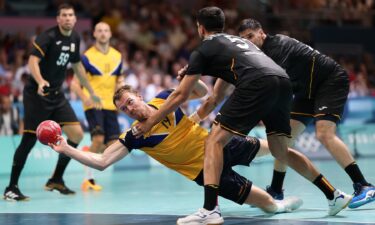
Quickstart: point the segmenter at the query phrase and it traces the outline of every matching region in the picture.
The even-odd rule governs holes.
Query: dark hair
[[[225,22],[225,17],[224,13],[220,8],[212,6],[213,7],[206,7],[199,10],[197,16],[197,20],[199,24],[203,25],[206,30],[210,32],[222,32],[224,28]]]
[[[262,29],[261,23],[257,21],[257,20],[249,18],[250,19],[246,19],[242,20],[238,29],[238,32],[241,32],[247,29],[255,30]]]
[[[59,16],[61,12],[61,10],[66,9],[72,9],[74,12],[74,8],[71,4],[67,3],[64,3],[60,5],[59,4],[57,12],[57,16]]]
[[[133,86],[127,85],[125,85],[116,90],[115,94],[114,92],[113,101],[113,103],[116,107],[116,101],[119,101],[121,98],[124,92],[127,92],[132,93],[138,95],[139,95],[139,92],[132,87]]]

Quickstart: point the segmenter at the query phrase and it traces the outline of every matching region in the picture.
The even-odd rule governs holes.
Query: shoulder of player
[[[38,38],[43,37],[41,38],[46,38],[52,40],[53,40],[57,37],[58,33],[58,27],[56,26],[54,27],[52,27],[46,30],[40,34],[39,33]]]
[[[84,51],[83,55],[86,55],[84,56],[89,57],[91,53],[92,54],[96,52],[97,52],[97,50],[94,45],[90,47],[85,51]]]
[[[154,98],[155,100],[155,98],[158,99],[167,99],[170,94],[175,90],[173,89],[166,89],[162,91],[157,94]]]
[[[80,41],[80,36],[77,31],[73,30],[70,37],[71,37],[71,39],[75,41],[75,40]]]

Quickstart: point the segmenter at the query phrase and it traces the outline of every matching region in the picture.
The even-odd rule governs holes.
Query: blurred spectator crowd
[[[79,19],[83,17],[90,18],[93,25],[100,21],[108,22],[113,32],[112,45],[122,53],[125,79],[126,83],[138,89],[144,95],[146,102],[162,89],[175,87],[178,82],[176,78],[178,70],[187,64],[190,52],[198,45],[200,41],[196,32],[196,26],[193,13],[196,8],[214,4],[223,8],[227,17],[226,25],[228,33],[235,34],[238,22],[249,15],[238,7],[242,1],[197,1],[191,1],[189,7],[184,6],[185,1],[119,1],[110,1],[98,0],[86,1],[80,0],[58,1],[48,1],[45,9],[40,13],[44,16],[54,16],[57,6],[63,2],[69,2],[74,5]],[[21,30],[16,33],[8,33],[0,28],[0,85],[1,107],[0,128],[4,120],[5,113],[9,119],[11,110],[17,110],[17,119],[12,115],[12,120],[22,121],[22,92],[26,79],[30,74],[27,65],[28,55],[34,39],[45,27],[36,26],[35,34],[29,36]],[[279,31],[284,27],[280,19],[285,13],[298,12],[298,16],[304,18],[302,14],[309,16],[324,13],[322,21],[340,23],[351,20],[357,20],[360,25],[373,24],[372,17],[364,18],[367,12],[372,12],[374,7],[373,0],[312,0],[308,1],[288,0],[270,0],[268,1],[250,1],[260,3],[266,19],[260,22],[264,22],[266,30],[275,30],[273,21],[278,18]],[[355,57],[342,55],[333,57],[348,71],[351,83],[349,97],[368,96],[375,96],[375,67],[373,55],[368,53]],[[12,7],[11,1],[0,0],[0,15],[23,15]],[[81,53],[93,44],[91,27],[81,34]],[[77,98],[69,89],[69,84],[73,75],[70,69],[64,87],[66,95],[73,100]],[[22,129],[21,122],[16,126],[0,129],[0,134],[18,133],[15,127]],[[342,9],[341,14],[324,14],[329,9]],[[213,80],[209,77],[204,77],[206,83],[212,88]],[[291,32],[297,39],[306,37],[296,32]],[[9,111],[7,102],[14,103]],[[195,109],[187,106],[188,113]],[[35,0],[36,4],[46,2]]]

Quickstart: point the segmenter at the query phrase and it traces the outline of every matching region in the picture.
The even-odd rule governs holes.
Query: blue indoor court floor
[[[151,169],[127,170],[110,173],[95,172],[96,180],[103,186],[102,192],[84,192],[80,190],[83,174],[78,173],[74,174],[70,173],[65,176],[66,185],[78,192],[73,196],[64,196],[57,193],[44,191],[43,187],[48,177],[44,176],[23,176],[20,180],[20,188],[23,193],[30,196],[31,200],[27,202],[14,202],[0,201],[0,225],[110,225],[147,224],[168,225],[176,224],[177,218],[196,211],[203,204],[203,189],[180,175],[163,167],[158,167]],[[327,216],[327,201],[317,188],[289,169],[285,182],[286,196],[296,195],[303,199],[304,203],[300,209],[292,213],[272,215],[266,214],[256,208],[252,208],[246,205],[240,206],[221,198],[219,200],[226,225],[233,225],[247,224],[266,225],[272,224],[299,225],[342,224],[348,225],[355,224],[375,224],[375,201],[358,209],[345,209],[336,216],[332,217]],[[314,162],[334,186],[348,193],[352,193],[351,181],[335,161],[326,160]],[[253,181],[258,186],[264,188],[271,180],[273,163],[270,161],[260,163],[254,162],[251,167],[239,167],[235,169]],[[369,181],[375,183],[374,166],[375,158],[364,158],[357,161]],[[0,187],[2,192],[8,182],[8,177],[0,176]]]

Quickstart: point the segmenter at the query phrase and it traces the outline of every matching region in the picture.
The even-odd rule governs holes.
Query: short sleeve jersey
[[[191,75],[199,74],[212,76],[220,78],[232,84],[236,85],[240,82],[245,79],[249,81],[257,79],[261,77],[271,75],[275,76],[288,77],[285,71],[251,42],[245,39],[235,36],[222,33],[211,35],[204,39],[201,44],[190,56],[188,69],[186,74]]]
[[[93,46],[87,50],[81,58],[83,66],[85,67],[87,74],[87,78],[96,95],[100,97],[102,101],[103,109],[108,110],[117,110],[113,103],[112,98],[116,89],[117,81],[118,76],[120,76],[122,71],[122,60],[121,53],[114,48],[110,47],[107,53],[103,53]],[[83,89],[86,96],[89,96],[89,93],[87,89]],[[91,109],[93,107],[86,107],[84,104],[83,106],[85,110]]]
[[[130,129],[125,132],[119,137],[119,141],[130,150],[139,149],[145,152],[153,158],[169,168],[176,171],[189,179],[194,180],[203,169],[204,149],[205,140],[208,135],[208,131],[192,121],[179,108],[168,115],[151,129],[150,133],[139,138],[135,138]],[[148,103],[150,106],[158,109],[165,101],[171,93],[171,90],[167,90],[160,93]]]
[[[61,87],[65,78],[66,74],[66,67],[69,62],[76,63],[80,61],[80,55],[79,51],[80,39],[78,34],[73,30],[70,36],[66,36],[62,35],[57,25],[42,33],[38,36],[33,44],[33,47],[30,54],[39,57],[41,60],[39,64],[41,74],[43,78],[49,82],[51,88],[57,88]],[[33,78],[30,78],[31,84],[34,88],[38,86],[37,85]]]

